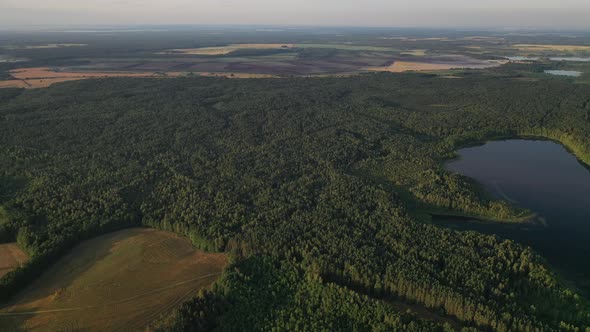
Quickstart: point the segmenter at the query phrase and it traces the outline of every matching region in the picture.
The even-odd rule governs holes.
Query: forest
[[[0,279],[0,298],[7,300],[78,242],[114,230],[140,225],[185,234],[201,249],[231,253],[233,262],[211,291],[203,292],[150,327],[162,331],[209,330],[328,330],[491,331],[590,331],[590,303],[588,298],[564,282],[535,251],[516,242],[474,232],[458,232],[440,227],[416,217],[418,213],[440,211],[508,222],[523,222],[531,212],[487,196],[471,179],[446,171],[441,163],[454,156],[458,147],[496,137],[539,136],[560,141],[585,162],[590,161],[590,86],[562,80],[520,80],[497,70],[496,75],[465,71],[457,80],[433,75],[376,73],[349,77],[232,80],[221,78],[134,79],[128,78],[75,81],[37,90],[2,89],[0,97],[0,239],[17,242],[31,257],[27,264]],[[424,309],[422,315],[395,309],[399,302]]]

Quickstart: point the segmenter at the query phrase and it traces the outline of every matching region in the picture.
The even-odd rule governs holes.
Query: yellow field
[[[436,63],[413,61],[395,61],[392,65],[388,66],[380,67],[369,67],[365,69],[372,71],[400,72],[415,71],[434,71],[454,69],[479,68],[487,68],[497,66],[503,63],[501,62],[490,62],[478,64],[447,63]]]
[[[0,88],[9,88],[13,87],[20,88],[44,88],[56,83],[77,80],[96,78],[121,77],[142,77],[140,78],[154,77],[158,78],[165,77],[177,77],[186,75],[186,73],[180,72],[168,72],[164,73],[154,72],[117,72],[113,71],[109,72],[89,72],[60,70],[58,71],[43,67],[37,67],[33,68],[22,68],[9,71],[14,79],[8,80],[0,81]]]
[[[0,330],[7,331],[20,329],[58,331],[56,330],[125,331],[142,329],[160,315],[193,296],[201,289],[210,286],[228,264],[228,259],[224,254],[206,253],[195,250],[189,240],[172,233],[140,228],[136,228],[109,234],[84,242],[75,248],[14,299],[11,303],[5,304],[0,311]]]
[[[167,72],[163,73],[157,72],[101,72],[63,71],[65,70],[56,71],[46,68],[23,68],[10,71],[14,79],[8,80],[0,80],[0,88],[25,88],[30,89],[41,88],[45,88],[53,84],[62,82],[96,78],[123,77],[154,78],[169,78],[187,76],[189,72]],[[277,78],[280,76],[269,74],[248,73],[228,72],[193,72],[196,76],[237,78]]]
[[[173,49],[162,52],[158,52],[157,54],[176,54],[199,55],[223,55],[228,54],[237,50],[244,49],[284,49],[293,48],[294,44],[232,44],[227,46],[215,47],[210,47],[187,49]]]
[[[574,45],[562,45],[540,44],[516,44],[512,46],[522,51],[527,51],[531,52],[538,51],[561,51],[565,52],[570,51],[576,52],[577,51],[590,51],[590,46]]]
[[[85,78],[118,77],[146,77],[156,75],[155,72],[84,72],[78,72],[63,70],[56,71],[49,68],[41,67],[37,67],[35,68],[24,68],[12,70],[10,72],[13,77],[20,80],[37,79],[60,78],[76,78],[80,79]],[[168,73],[174,75],[178,73]]]
[[[4,81],[0,81],[0,88],[28,88],[29,86],[24,81],[20,80],[2,80]]]
[[[9,243],[5,244],[0,244],[0,277],[4,276],[7,273],[22,265],[28,258],[25,252],[20,249],[15,243]]]
[[[156,78],[170,78],[187,76],[189,72],[108,72],[72,71],[62,70],[56,71],[49,68],[40,67],[36,68],[22,68],[9,71],[14,78],[10,80],[0,80],[0,88],[25,88],[29,89],[40,88],[44,88],[56,83],[77,80],[96,78],[121,77]],[[194,72],[196,76],[238,78],[277,78],[280,76],[269,74],[248,73],[230,72]]]

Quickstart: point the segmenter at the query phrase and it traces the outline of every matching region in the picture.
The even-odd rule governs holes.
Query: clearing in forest
[[[0,310],[0,330],[89,330],[93,331],[118,330],[140,330],[164,313],[195,295],[201,289],[209,287],[220,275],[228,263],[227,255],[217,253],[207,253],[195,250],[189,239],[171,233],[151,229],[135,228],[104,235],[84,242],[74,249]]]
[[[0,277],[4,276],[4,275],[18,267],[22,265],[28,258],[25,252],[18,247],[16,243],[7,243],[5,244],[0,244]]]

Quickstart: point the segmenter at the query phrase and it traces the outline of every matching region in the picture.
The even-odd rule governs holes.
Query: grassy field
[[[25,262],[28,258],[25,252],[24,252],[14,243],[7,243],[5,244],[0,244],[0,277],[11,271]]]
[[[84,242],[75,248],[14,299],[11,303],[5,304],[0,312],[0,330],[6,331],[19,329],[34,330],[65,330],[124,331],[141,329],[160,315],[194,295],[201,289],[210,286],[227,265],[228,259],[224,254],[197,252],[189,240],[172,233],[153,230],[136,228],[109,234]]]

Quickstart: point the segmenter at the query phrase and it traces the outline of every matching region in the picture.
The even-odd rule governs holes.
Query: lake
[[[590,62],[590,57],[551,57],[550,60],[555,61],[564,61],[583,62]]]
[[[535,57],[517,56],[506,56],[508,57],[505,57],[511,61],[537,61],[541,59],[539,57]]]
[[[550,141],[536,140],[513,139],[504,141],[493,141],[480,146],[466,148],[459,150],[459,158],[446,163],[446,169],[475,179],[482,184],[492,196],[531,210],[547,223],[547,227],[524,224],[509,224],[484,222],[455,217],[433,217],[433,223],[461,230],[475,230],[490,234],[494,234],[531,246],[547,259],[550,264],[565,274],[569,279],[576,280],[579,287],[590,290],[590,200],[590,171],[561,145]]]
[[[579,71],[558,70],[545,70],[544,72],[548,74],[560,76],[564,76],[577,77],[581,76],[582,73]]]

